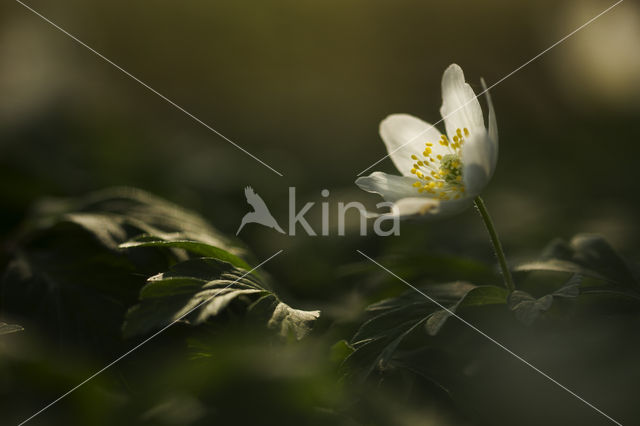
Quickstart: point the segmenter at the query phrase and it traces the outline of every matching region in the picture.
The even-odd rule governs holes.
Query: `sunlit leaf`
[[[311,331],[314,323],[320,316],[320,311],[316,310],[312,311],[307,311],[294,309],[282,302],[278,302],[268,323],[269,328],[277,330],[282,337],[293,335],[298,341]]]
[[[140,303],[129,310],[123,329],[125,337],[149,333],[167,326],[176,321],[197,325],[219,315],[233,303],[238,301],[248,312],[256,302],[265,301],[269,317],[266,325],[283,336],[293,335],[296,339],[300,339],[310,332],[313,324],[319,316],[319,311],[305,311],[294,309],[283,302],[261,282],[259,278],[228,262],[212,258],[198,258],[181,262],[171,267],[169,271],[150,277],[147,283],[140,291]]]
[[[0,336],[21,331],[25,329],[22,326],[14,324],[9,324],[2,322],[0,322]]]
[[[181,240],[196,241],[216,247],[236,255],[242,255],[245,251],[239,244],[216,230],[200,216],[177,205],[136,188],[117,187],[91,193],[81,198],[57,199],[46,199],[37,204],[30,222],[32,229],[46,229],[58,223],[69,222],[81,227],[91,234],[106,247],[117,250],[119,245],[142,235],[152,235],[157,239],[172,241]]]
[[[173,238],[166,236],[163,238],[151,235],[142,235],[119,245],[120,248],[151,247],[155,247],[180,248],[201,256],[214,258],[228,262],[240,268],[250,269],[250,266],[242,259],[226,250],[204,242],[177,238]]]

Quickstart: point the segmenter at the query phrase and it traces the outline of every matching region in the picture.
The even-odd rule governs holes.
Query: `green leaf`
[[[580,291],[581,295],[594,295],[613,296],[617,296],[621,297],[634,299],[640,301],[640,292],[630,290],[622,288],[617,288],[609,286],[591,286],[586,288],[582,288]]]
[[[120,245],[134,238],[146,234],[162,240],[173,241],[183,240],[200,242],[226,251],[237,256],[243,255],[245,251],[238,242],[226,237],[215,229],[197,214],[139,189],[126,187],[117,187],[91,193],[81,198],[55,199],[44,199],[34,209],[34,213],[29,222],[29,231],[47,229],[59,223],[70,223],[80,227],[93,236],[96,240],[109,249],[118,250]]]
[[[127,238],[127,232],[124,227],[126,222],[124,218],[110,214],[92,213],[68,213],[60,217],[61,222],[69,222],[77,225],[93,235],[100,243],[106,247],[117,250],[118,242]]]
[[[582,275],[578,274],[574,274],[563,286],[552,293],[553,297],[570,298],[577,298],[580,294],[580,286],[583,279]]]
[[[24,244],[8,265],[1,282],[3,309],[8,315],[28,318],[34,329],[55,339],[104,354],[120,352],[121,325],[128,306],[135,303],[147,269],[165,267],[166,263],[154,258],[134,260],[106,248],[94,240],[79,228],[55,225],[49,229],[41,231],[30,240],[28,244]]]
[[[221,293],[195,313],[211,317],[225,310],[237,300],[249,300],[266,292],[266,284],[256,282],[257,274],[252,274],[225,289],[220,288],[251,269],[243,257],[246,251],[239,242],[220,233],[197,214],[143,191],[131,188],[113,188],[76,198],[46,199],[37,203],[18,237],[16,253],[8,265],[1,284],[3,307],[8,314],[29,318],[41,332],[104,354],[108,351],[121,352],[123,323],[128,315],[128,329],[136,333],[154,329],[175,319],[216,290]],[[171,264],[177,272],[183,266],[189,269],[184,274],[159,276],[153,274],[169,269]],[[199,261],[199,269],[184,262],[195,256],[216,259]],[[200,321],[194,314],[187,320]],[[139,249],[122,249],[128,247],[147,247]]]
[[[336,364],[340,364],[345,361],[346,358],[353,353],[354,349],[346,340],[343,339],[333,344],[330,350],[330,360]]]
[[[583,277],[579,274],[575,274],[561,287],[550,294],[545,295],[537,299],[524,291],[516,290],[509,297],[508,303],[509,309],[515,313],[516,318],[525,324],[530,325],[534,322],[550,309],[553,303],[556,298],[565,299],[576,299],[581,293],[580,287]]]
[[[201,256],[214,258],[231,263],[235,266],[248,270],[250,267],[244,260],[228,251],[210,244],[193,240],[179,239],[163,238],[151,235],[143,235],[119,245],[120,248],[151,247],[157,247],[180,248]]]
[[[22,326],[13,324],[9,324],[2,322],[0,322],[0,335],[4,335],[16,332],[23,331],[24,329]]]
[[[478,286],[464,281],[420,287],[420,291],[424,292],[428,297],[412,289],[399,296],[376,303],[366,309],[375,315],[362,324],[352,339],[351,344],[355,350],[346,361],[355,366],[356,373],[363,380],[377,368],[383,371],[392,360],[395,353],[409,336],[421,329],[422,324],[427,334],[433,336],[439,332],[449,317],[459,309],[466,307],[506,303],[508,292],[503,287],[489,286]],[[443,310],[429,298],[448,308]]]
[[[430,297],[442,303],[457,302],[460,298],[464,296],[471,290],[477,287],[473,284],[463,281],[458,281],[442,284],[437,284],[425,286],[419,289]],[[382,311],[406,306],[411,303],[433,304],[429,299],[419,292],[412,290],[407,290],[398,297],[390,298],[373,304],[366,308],[369,311]]]
[[[314,322],[320,315],[320,311],[305,311],[294,309],[282,302],[256,277],[230,263],[213,258],[198,258],[181,262],[171,267],[169,271],[150,277],[147,283],[140,291],[140,303],[129,310],[123,328],[125,337],[148,333],[162,328],[176,321],[197,325],[219,315],[233,303],[238,302],[248,312],[255,310],[256,303],[264,302],[268,317],[267,326],[285,337],[292,336],[299,340],[310,332]]]
[[[442,309],[431,314],[425,325],[428,334],[432,336],[437,334],[450,316],[452,316],[459,308],[473,306],[477,306],[497,304],[505,304],[508,296],[508,292],[504,287],[490,286],[480,286],[471,289],[455,304],[446,310]]]
[[[555,240],[546,248],[540,260],[523,264],[515,268],[516,271],[552,271],[578,274],[606,281],[626,288],[640,288],[640,284],[632,269],[627,263],[609,244],[602,236],[591,234],[578,234],[568,243],[562,240]]]

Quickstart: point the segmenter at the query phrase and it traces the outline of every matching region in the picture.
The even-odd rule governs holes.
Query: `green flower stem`
[[[501,269],[506,288],[511,292],[515,290],[515,285],[510,271],[507,264],[505,255],[499,238],[487,209],[482,198],[478,196],[475,199],[475,205],[483,220],[491,239],[492,244]]]

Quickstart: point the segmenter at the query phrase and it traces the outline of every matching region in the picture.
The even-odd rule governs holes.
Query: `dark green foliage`
[[[422,333],[425,337],[422,344],[427,344],[428,337],[438,334],[448,318],[464,308],[507,303],[507,290],[493,286],[478,286],[465,282],[448,283],[421,287],[419,292],[412,289],[395,298],[387,299],[372,305],[366,309],[375,315],[363,324],[352,339],[351,343],[355,350],[347,360],[358,373],[359,379],[366,379],[374,369],[385,370],[392,361],[396,352],[403,342],[413,333]]]
[[[238,243],[222,235],[196,214],[140,190],[128,188],[115,188],[91,194],[80,199],[46,200],[37,205],[17,243],[17,250],[4,275],[2,286],[2,303],[4,313],[34,322],[54,340],[69,341],[83,346],[87,344],[102,353],[116,353],[122,349],[121,328],[127,337],[155,331],[178,319],[188,311],[198,306],[185,322],[197,325],[221,313],[233,302],[241,301],[246,308],[262,297],[270,310],[264,323],[282,335],[292,334],[301,339],[309,330],[320,313],[295,310],[280,301],[264,282],[263,275],[256,271],[249,274],[251,268],[246,260],[246,250]]]
[[[219,314],[233,302],[242,302],[250,312],[258,305],[268,305],[270,312],[268,327],[275,329],[283,336],[293,335],[299,340],[311,330],[313,322],[319,317],[319,311],[302,311],[294,309],[279,300],[277,296],[262,285],[259,278],[222,260],[211,258],[198,258],[181,262],[171,267],[169,271],[150,277],[147,284],[140,290],[140,303],[129,310],[124,326],[125,337],[154,331],[180,319],[188,323],[197,325]]]
[[[626,260],[621,257],[602,236],[590,234],[578,234],[569,243],[559,239],[553,241],[544,251],[539,260],[520,265],[514,270],[523,272],[538,271],[552,271],[579,274],[601,280],[622,287],[640,291],[640,281]]]
[[[525,291],[517,290],[513,292],[509,295],[508,302],[509,309],[513,311],[517,319],[530,326],[536,320],[545,312],[549,310],[556,298],[569,299],[577,298],[580,293],[580,284],[582,281],[582,275],[576,274],[562,287],[550,294],[548,294],[536,299]]]
[[[0,323],[0,372],[18,371],[27,380],[16,388],[21,393],[35,392],[38,398],[17,412],[31,414],[149,336],[155,338],[87,387],[87,398],[95,405],[81,414],[91,420],[96,412],[103,413],[103,425],[129,419],[142,424],[207,424],[222,420],[250,424],[262,419],[309,424],[397,424],[398,418],[413,419],[408,410],[422,409],[418,418],[434,419],[435,424],[458,424],[478,418],[480,423],[496,424],[495,414],[482,412],[495,403],[483,387],[522,372],[523,366],[494,344],[498,342],[526,356],[528,342],[550,337],[573,342],[573,330],[588,327],[606,336],[593,310],[617,315],[620,299],[628,312],[637,312],[638,282],[633,266],[599,236],[577,236],[569,243],[554,241],[538,260],[514,268],[518,290],[509,294],[490,264],[458,256],[410,251],[405,255],[383,254],[379,262],[415,286],[413,290],[369,261],[342,268],[347,283],[362,282],[360,306],[368,305],[362,317],[353,311],[341,318],[336,314],[310,336],[321,312],[295,309],[282,301],[272,286],[268,275],[238,242],[221,234],[197,215],[139,190],[120,188],[95,193],[80,199],[43,201],[35,209],[14,244],[13,256],[2,279],[3,320],[24,324],[27,331],[7,336],[23,327]],[[55,372],[60,359],[45,360],[33,354],[31,341],[38,335],[46,337],[33,347],[81,348],[77,368]],[[58,418],[73,418],[84,400],[75,401]],[[521,406],[503,408],[511,423],[520,416]],[[2,393],[11,403],[25,399],[22,394]],[[52,390],[39,386],[41,378],[55,384]],[[530,393],[544,393],[535,382]],[[388,412],[388,400],[398,405]],[[54,351],[55,355],[65,360],[67,354]],[[446,276],[462,280],[447,283]],[[97,362],[88,364],[82,354]],[[613,305],[599,302],[613,298]],[[536,417],[522,424],[536,424]]]
[[[466,364],[476,362],[472,353],[460,352],[474,334],[485,345],[493,346],[482,334],[486,332],[484,323],[494,327],[499,323],[503,329],[513,330],[518,340],[533,332],[536,322],[545,317],[544,325],[552,322],[561,326],[571,317],[571,313],[589,316],[589,308],[594,300],[589,299],[581,311],[574,312],[576,306],[581,306],[581,295],[603,294],[637,298],[637,281],[628,262],[619,255],[600,236],[578,235],[568,244],[556,240],[545,250],[540,260],[516,267],[522,288],[510,294],[502,287],[486,285],[478,286],[468,282],[457,282],[442,284],[427,284],[408,290],[400,295],[371,304],[367,310],[372,316],[360,326],[350,342],[353,350],[344,361],[343,370],[347,376],[360,381],[370,380],[374,375],[379,382],[390,379],[401,371],[415,378],[426,378],[449,395],[453,390],[461,395],[468,384],[458,376]],[[457,336],[449,334],[443,327],[450,317],[459,314],[465,323],[458,322]],[[509,312],[528,328],[520,330],[511,320]],[[407,262],[404,272],[409,277],[416,273]],[[533,280],[525,280],[526,275],[532,275]],[[560,312],[567,318],[561,322]],[[544,274],[539,278],[533,277],[538,273]],[[545,288],[552,289],[545,295]]]
[[[516,290],[509,297],[509,307],[515,314],[516,318],[528,325],[531,325],[539,316],[550,308],[553,302],[553,295],[546,295],[537,299],[525,292]]]

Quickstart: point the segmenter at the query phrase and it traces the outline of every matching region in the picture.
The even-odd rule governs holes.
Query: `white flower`
[[[440,110],[446,129],[446,135],[442,134],[433,126],[415,117],[405,114],[392,114],[380,123],[380,133],[390,157],[401,176],[375,172],[368,176],[358,178],[355,183],[365,191],[379,194],[386,200],[394,203],[391,214],[399,216],[424,216],[431,217],[455,214],[470,206],[492,177],[498,158],[498,140],[496,120],[492,103],[487,90],[488,114],[488,131],[485,127],[482,110],[473,90],[465,81],[462,69],[454,63],[445,70],[442,80],[442,106]]]

